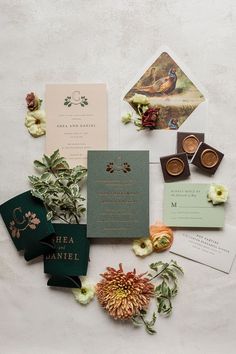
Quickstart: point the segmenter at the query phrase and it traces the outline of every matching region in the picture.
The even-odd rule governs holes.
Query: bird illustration
[[[170,129],[174,130],[178,129],[178,120],[174,118],[170,118],[169,122],[168,123],[169,130]]]
[[[175,89],[177,80],[176,70],[174,67],[170,69],[168,73],[168,76],[161,78],[155,81],[152,85],[141,87],[140,86],[139,91],[144,92],[146,92],[152,94],[168,94],[172,92]]]

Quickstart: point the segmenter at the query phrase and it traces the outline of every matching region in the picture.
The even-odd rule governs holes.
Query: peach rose
[[[172,229],[162,224],[157,224],[155,225],[151,225],[150,228],[150,237],[153,247],[154,251],[158,252],[162,252],[170,248],[173,242],[173,233]]]

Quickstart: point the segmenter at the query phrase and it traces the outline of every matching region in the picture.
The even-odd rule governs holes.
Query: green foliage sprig
[[[56,219],[60,219],[68,223],[79,223],[81,217],[86,210],[84,203],[85,198],[81,194],[81,188],[83,181],[87,174],[87,169],[81,166],[77,166],[73,168],[70,168],[65,158],[60,155],[59,150],[57,150],[50,156],[43,155],[42,161],[36,160],[34,162],[34,167],[42,174],[39,176],[29,176],[29,179],[32,186],[31,194],[43,201],[48,211],[47,216],[47,220]]]
[[[166,316],[170,316],[172,312],[173,307],[172,303],[172,299],[177,295],[178,291],[178,276],[179,274],[183,275],[184,273],[182,268],[178,265],[176,261],[171,260],[168,264],[161,261],[156,262],[149,265],[151,272],[147,276],[149,277],[149,281],[154,281],[154,279],[161,279],[161,281],[155,288],[154,292],[154,296],[156,301],[157,309],[152,315],[152,319],[150,321],[146,320],[147,310],[141,310],[140,313],[131,318],[134,325],[144,325],[146,330],[149,334],[153,334],[157,332],[154,327],[158,314]]]
[[[88,105],[88,100],[85,96],[81,96],[81,98],[76,102],[71,100],[71,96],[67,96],[64,101],[64,105],[68,107],[71,107],[73,105],[78,105],[78,104],[82,107],[86,107],[84,106]]]

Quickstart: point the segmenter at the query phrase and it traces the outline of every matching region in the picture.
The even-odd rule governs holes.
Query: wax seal
[[[215,151],[211,149],[206,149],[202,151],[200,160],[202,165],[207,168],[212,168],[217,165],[219,161],[219,157],[216,151]]]
[[[185,137],[182,142],[182,148],[185,152],[189,154],[193,154],[197,149],[199,144],[199,142],[198,138],[194,135],[189,135]]]
[[[167,171],[169,175],[175,176],[179,176],[184,170],[184,163],[180,158],[174,157],[172,158],[170,158],[166,163],[166,171]]]

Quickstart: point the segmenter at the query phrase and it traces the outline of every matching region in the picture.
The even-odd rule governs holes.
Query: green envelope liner
[[[51,222],[47,221],[46,216],[47,212],[45,207],[41,200],[32,196],[31,192],[29,191],[20,194],[4,203],[0,207],[0,213],[13,242],[18,251],[24,251],[24,257],[27,262],[41,255],[49,252],[55,248],[51,240],[51,238],[54,233],[54,229]]]
[[[89,257],[89,249],[90,243],[87,237],[87,225],[79,224],[58,224],[54,223],[55,234],[52,239],[55,249],[49,253],[44,255],[44,272],[50,275],[47,285],[51,286],[73,288],[81,288],[81,282],[79,276],[83,276],[87,274],[88,261]]]

